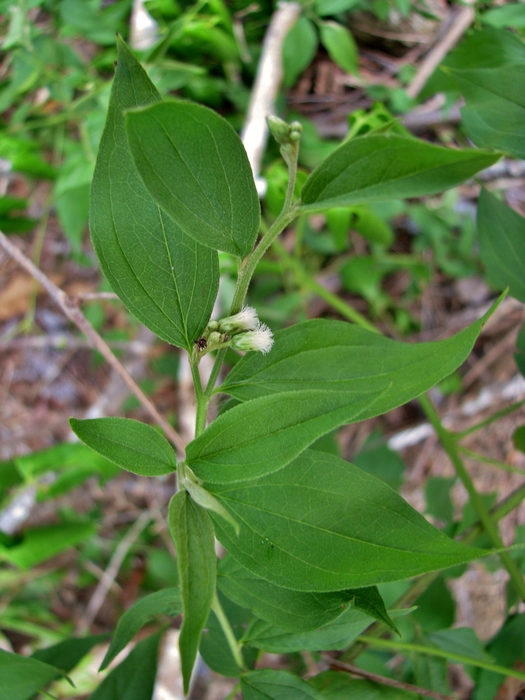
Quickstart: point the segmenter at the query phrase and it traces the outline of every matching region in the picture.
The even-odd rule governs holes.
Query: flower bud
[[[244,307],[240,312],[232,316],[222,319],[218,321],[218,332],[229,335],[233,335],[247,331],[251,331],[256,329],[259,323],[256,310],[251,307]]]
[[[255,330],[250,331],[234,336],[231,340],[231,347],[244,351],[258,351],[266,355],[271,350],[274,341],[272,331],[264,324],[259,324]]]

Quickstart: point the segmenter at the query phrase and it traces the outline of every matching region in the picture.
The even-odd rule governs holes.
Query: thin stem
[[[223,610],[217,595],[217,592],[215,592],[212,605],[212,609],[217,618],[228,643],[229,648],[239,668],[246,670],[246,666],[240,650],[239,645],[232,628]]]
[[[466,489],[475,510],[494,546],[499,549],[504,548],[498,529],[484,503],[482,498],[476,489],[470,476],[460,456],[456,436],[451,433],[444,427],[434,406],[426,395],[421,395],[419,399],[420,404],[428,419],[434,428],[461,481]],[[502,562],[508,572],[512,582],[521,599],[525,601],[525,581],[521,572],[507,551],[501,551],[499,555]]]
[[[236,286],[229,314],[233,315],[241,311],[250,283],[257,266],[265,253],[277,237],[296,216],[299,202],[293,204],[299,145],[298,143],[291,157],[286,159],[289,171],[289,177],[285,202],[280,214],[271,226],[263,235],[257,247],[240,263]],[[206,404],[206,409],[213,392],[227,349],[221,349],[217,353],[210,377],[204,393]]]
[[[204,430],[206,426],[207,407],[208,401],[203,391],[198,365],[198,361],[194,361],[193,358],[190,358],[190,365],[195,392],[197,409],[196,414],[195,437],[198,437]]]
[[[440,693],[417,686],[412,684],[397,680],[364,670],[356,666],[342,662],[336,659],[326,658],[331,668],[344,671],[350,674],[359,676],[378,684],[384,685],[431,698],[435,700],[452,700],[451,696]]]
[[[525,476],[525,471],[499,460],[493,459],[475,451],[469,449],[458,444],[458,450],[466,456],[478,461],[505,471],[511,473],[516,473]]]
[[[234,686],[230,692],[226,697],[224,700],[233,700],[241,688],[241,686],[240,682]]]
[[[525,400],[522,400],[507,407],[493,414],[489,417],[479,422],[465,430],[454,434],[457,440],[459,440],[489,425],[495,421],[519,409],[525,404]]]
[[[290,224],[297,215],[297,209],[298,203],[287,211],[283,210],[261,239],[258,245],[244,261],[240,269],[237,284],[232,303],[230,314],[238,313],[241,309],[251,280],[258,264],[264,254],[272,244],[280,233]]]
[[[275,240],[272,246],[283,264],[287,266],[294,274],[298,285],[306,288],[323,299],[333,308],[350,321],[374,333],[380,333],[373,324],[368,321],[365,317],[343,300],[320,284],[305,271],[300,262],[288,253],[285,248],[279,240]]]
[[[452,663],[464,664],[481,668],[506,676],[525,680],[525,672],[517,670],[464,655],[434,647],[429,647],[419,644],[399,642],[395,640],[389,640],[372,638],[362,634],[358,639],[374,647],[389,650],[395,652],[414,652],[445,659]]]

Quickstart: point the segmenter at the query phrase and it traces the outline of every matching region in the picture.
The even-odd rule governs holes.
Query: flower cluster
[[[202,352],[230,346],[236,349],[244,351],[258,351],[264,354],[268,353],[273,345],[273,334],[269,327],[259,321],[256,310],[251,307],[244,307],[239,313],[216,321],[209,322],[201,339],[197,341],[198,349]]]

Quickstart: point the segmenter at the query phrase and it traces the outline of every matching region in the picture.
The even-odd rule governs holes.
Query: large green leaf
[[[497,149],[517,158],[525,158],[525,93],[520,87],[525,81],[525,64],[517,64],[500,68],[450,71],[452,76],[460,88],[466,100],[466,105],[461,111],[463,122],[469,135],[477,146]]]
[[[94,693],[90,696],[89,700],[139,700],[151,700],[154,689],[157,667],[157,656],[161,633],[159,632],[141,641],[120,664],[109,673]]]
[[[368,627],[373,623],[373,619],[361,611],[354,608],[349,608],[334,620],[316,629],[305,632],[292,632],[284,630],[278,626],[262,620],[256,620],[248,627],[243,638],[244,642],[254,647],[273,653],[286,653],[306,651],[317,651],[340,650],[345,648],[352,642]]]
[[[521,302],[525,302],[525,219],[483,188],[478,202],[477,223],[479,238],[481,259],[487,270],[489,280],[502,290],[508,286],[510,294]]]
[[[344,143],[333,153],[310,175],[303,188],[301,195],[302,203],[300,211],[322,211],[330,208],[360,204],[394,198],[418,197],[439,192],[459,184],[498,160],[501,155],[474,149],[459,150],[440,147],[412,138],[386,134],[378,134],[354,138]]]
[[[293,462],[279,471],[256,480],[232,485],[209,484],[208,487],[232,514],[241,526],[238,538],[229,526],[214,516],[217,536],[232,556],[255,574],[277,585],[303,591],[331,591],[375,585],[382,582],[398,580],[469,561],[483,554],[482,550],[470,548],[450,539],[432,526],[393,490],[380,480],[333,455],[307,450]]]
[[[192,671],[199,645],[202,632],[210,611],[215,590],[216,574],[216,557],[214,549],[214,528],[208,512],[193,502],[186,491],[180,491],[172,498],[169,508],[169,527],[176,549],[183,608],[183,621],[179,641],[182,671],[185,694],[188,690]]]
[[[186,455],[188,463],[198,477],[205,481],[217,483],[230,483],[254,479],[281,469],[321,436],[339,426],[357,420],[368,411],[377,414],[370,407],[378,402],[390,384],[388,378],[383,379],[383,388],[365,389],[338,393],[319,390],[291,391],[279,394],[278,401],[272,396],[265,396],[236,406],[217,418],[199,437],[187,446]]]
[[[9,653],[0,648],[0,700],[30,700],[41,689],[61,676],[61,671],[57,668],[41,661],[16,654]]]
[[[238,604],[250,609],[261,619],[279,627],[285,631],[297,633],[309,631],[323,626],[339,617],[350,606],[362,611],[395,629],[385,609],[384,604],[376,587],[371,587],[345,590],[326,593],[295,591],[275,585],[256,575],[228,556],[219,563],[218,586],[226,595]]]
[[[241,679],[241,687],[243,700],[323,700],[323,695],[317,691],[300,678],[286,671],[277,671],[269,669],[264,669],[244,674]]]
[[[81,440],[98,453],[110,460],[122,468],[139,475],[148,476],[158,476],[170,473],[176,470],[177,465],[174,451],[166,440],[152,427],[142,422],[125,418],[110,417],[104,418],[80,420],[71,418],[70,423],[72,429]]]
[[[218,288],[218,257],[216,252],[199,244],[171,220],[151,198],[134,166],[126,137],[124,110],[158,102],[161,98],[141,66],[123,41],[118,39],[118,65],[112,89],[106,124],[100,145],[91,193],[90,227],[93,244],[104,274],[130,312],[162,339],[190,350],[209,319]]]
[[[384,391],[377,401],[365,408],[358,418],[363,419],[386,412],[418,396],[450,374],[466,360],[485,320],[481,319],[451,338],[435,342],[412,344],[395,341],[346,322],[316,319],[276,332],[274,347],[266,357],[255,353],[245,355],[228,375],[220,390],[242,401],[283,392],[321,390],[328,394],[350,395],[354,401],[359,399],[354,394],[365,396],[367,392]]]
[[[133,604],[119,620],[113,639],[100,667],[100,670],[104,670],[121,650],[129,643],[140,629],[153,618],[159,615],[168,615],[174,618],[182,612],[182,603],[179,588],[167,588],[146,596]]]
[[[242,258],[251,252],[258,233],[260,217],[259,201],[250,165],[240,138],[224,119],[207,107],[180,101],[170,101],[127,113],[127,131],[132,154],[137,168],[147,188],[156,201],[184,231],[200,243],[216,250],[222,250]]]

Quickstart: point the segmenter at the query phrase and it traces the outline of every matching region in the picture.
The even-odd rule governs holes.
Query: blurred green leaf
[[[357,73],[358,69],[358,53],[356,44],[352,35],[348,29],[339,23],[330,21],[321,22],[320,29],[320,35],[322,43],[335,63],[347,73]]]
[[[140,629],[158,615],[168,615],[173,618],[177,617],[182,611],[182,604],[179,588],[167,588],[146,596],[135,602],[122,616],[119,620],[110,646],[103,660],[99,670],[104,670],[124,647],[129,643]]]
[[[151,700],[153,694],[156,676],[158,649],[161,637],[161,632],[150,636],[138,643],[124,660],[109,673],[91,696],[89,700],[147,700]]]
[[[283,44],[282,55],[284,73],[283,82],[285,87],[289,88],[293,87],[306,68],[309,66],[316,54],[318,43],[318,38],[316,30],[313,24],[308,18],[301,16],[292,27],[287,34]]]
[[[525,219],[486,190],[482,189],[478,204],[477,223],[480,245],[480,253],[482,261],[485,266],[490,281],[502,290],[508,286],[511,296],[525,303]]]
[[[79,524],[69,523],[67,524],[45,526],[25,531],[21,542],[9,548],[0,545],[0,558],[24,570],[28,570],[40,563],[55,556],[65,550],[93,537],[97,531],[92,523]]]

